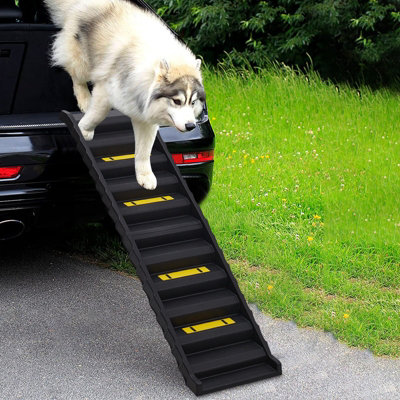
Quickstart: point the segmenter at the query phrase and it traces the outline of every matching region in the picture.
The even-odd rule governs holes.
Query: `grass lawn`
[[[255,303],[266,313],[275,317],[294,320],[301,326],[310,326],[333,332],[336,337],[350,345],[368,348],[378,355],[400,356],[400,99],[398,95],[384,90],[372,92],[365,88],[361,89],[362,98],[353,90],[342,86],[339,90],[311,75],[309,81],[289,70],[260,73],[226,74],[205,73],[208,107],[217,138],[213,188],[202,208],[235,274],[248,301]],[[101,238],[94,249],[102,249],[101,259],[112,260],[112,267],[121,270],[134,271],[118,241]]]
[[[290,71],[278,71],[259,74],[206,74],[207,101],[217,139],[213,189],[202,208],[227,258],[233,260],[232,268],[248,301],[256,303],[263,311],[275,317],[292,319],[302,326],[312,326],[333,332],[338,338],[349,344],[368,348],[378,355],[400,356],[400,96],[388,91],[371,92],[367,88],[361,89],[361,98],[356,91],[342,86],[339,90],[311,75],[309,80]]]

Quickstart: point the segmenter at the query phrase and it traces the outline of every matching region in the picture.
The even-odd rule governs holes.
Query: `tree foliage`
[[[399,75],[400,47],[400,0],[275,0],[269,1],[247,0],[150,0],[149,4],[179,33],[196,53],[202,55],[206,61],[213,63],[228,59],[237,66],[248,63],[254,66],[264,66],[274,60],[290,65],[296,65],[303,68],[311,65],[324,76],[336,79],[346,79],[391,82]]]

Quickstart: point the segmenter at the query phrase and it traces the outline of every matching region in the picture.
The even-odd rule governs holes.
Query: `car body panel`
[[[0,5],[0,86],[3,91],[0,96],[0,166],[23,166],[18,177],[7,179],[0,179],[0,223],[8,218],[21,219],[27,227],[37,223],[61,223],[62,219],[71,222],[81,218],[87,220],[104,218],[105,213],[96,191],[81,158],[76,150],[75,144],[66,127],[59,119],[60,110],[77,111],[77,105],[72,90],[71,80],[67,73],[60,68],[49,67],[49,54],[52,40],[58,29],[49,23],[42,2],[38,0],[33,3],[26,1],[20,1],[22,16],[21,22],[2,21]],[[214,150],[215,138],[205,107],[199,123],[193,131],[182,133],[172,127],[160,127],[160,134],[171,153],[189,153]],[[197,201],[204,199],[210,189],[212,181],[213,161],[182,165],[178,166],[194,194]],[[132,1],[142,7],[150,8],[144,1]]]
[[[22,130],[14,128],[0,131],[0,166],[23,166],[17,178],[7,179],[0,179],[0,221],[12,218],[23,221],[28,229],[33,226],[61,225],[78,221],[96,221],[104,219],[106,214],[84,164],[76,150],[75,143],[65,127]],[[160,128],[160,134],[172,153],[177,153],[210,150],[214,148],[214,136],[211,127],[200,126],[186,135],[168,128]],[[209,191],[212,183],[213,161],[178,166],[198,202],[203,200]],[[0,126],[2,121],[2,116],[0,116]]]

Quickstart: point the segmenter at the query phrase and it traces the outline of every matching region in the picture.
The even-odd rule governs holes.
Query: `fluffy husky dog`
[[[57,35],[53,47],[52,58],[53,64],[64,68],[72,78],[74,92],[80,108],[85,114],[79,124],[82,134],[86,140],[92,140],[95,128],[107,115],[112,107],[131,118],[135,136],[135,169],[138,183],[146,189],[156,189],[157,182],[151,168],[150,154],[159,125],[175,126],[179,131],[184,132],[193,129],[204,105],[205,96],[200,69],[201,63],[186,46],[182,44],[157,16],[125,0],[45,0],[54,23],[62,29]],[[91,94],[86,83],[91,82],[94,86]]]

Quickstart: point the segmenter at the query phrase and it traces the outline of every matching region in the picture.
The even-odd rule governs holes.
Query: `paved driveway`
[[[30,249],[24,246],[17,252],[0,250],[0,400],[88,399],[92,400],[155,399],[170,400],[196,398],[186,387],[138,281],[92,264],[74,259],[50,249]],[[293,323],[273,320],[252,308],[273,353],[283,362],[283,376],[205,396],[206,399],[400,399],[400,360],[374,358],[368,351],[352,349],[338,342],[329,334],[298,328]]]

